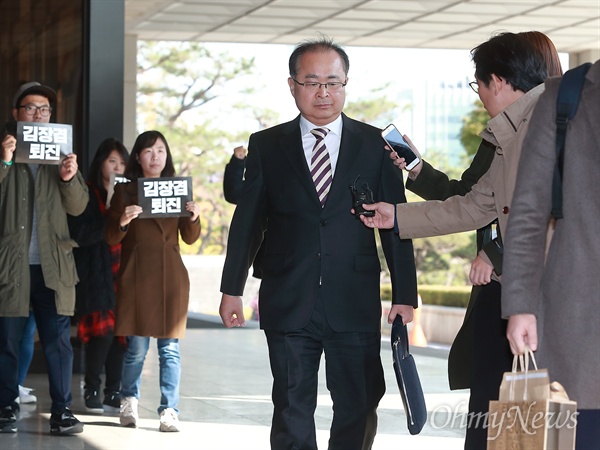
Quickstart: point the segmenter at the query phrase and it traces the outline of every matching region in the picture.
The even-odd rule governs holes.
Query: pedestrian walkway
[[[112,450],[127,449],[265,450],[269,450],[269,431],[272,409],[270,397],[271,379],[265,335],[250,321],[248,328],[227,330],[210,320],[190,320],[188,328],[186,338],[180,341],[182,365],[180,413],[181,433],[159,433],[157,411],[160,395],[158,383],[158,359],[154,340],[145,363],[141,386],[140,424],[137,429],[120,427],[118,415],[86,415],[83,400],[83,375],[77,374],[73,377],[73,412],[86,424],[83,434],[63,437],[50,435],[48,426],[50,402],[46,374],[29,374],[25,384],[36,389],[38,405],[22,405],[22,416],[17,434],[0,434],[0,449],[108,449]],[[381,352],[386,376],[387,392],[380,404],[378,432],[373,450],[411,449],[463,449],[464,428],[460,422],[467,413],[468,391],[449,391],[447,381],[447,349],[413,348],[427,403],[430,419],[420,435],[412,436],[407,431],[406,420],[394,375],[389,340],[383,339]],[[331,402],[325,386],[324,370],[321,370],[318,404],[315,416],[319,449],[326,449],[331,416]]]

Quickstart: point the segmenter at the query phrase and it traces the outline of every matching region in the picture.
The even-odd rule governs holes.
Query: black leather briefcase
[[[393,364],[404,408],[407,418],[408,432],[412,435],[419,434],[427,420],[427,411],[424,397],[414,358],[409,352],[408,334],[406,325],[403,325],[401,316],[397,316],[392,326],[391,337],[391,343],[393,359]]]

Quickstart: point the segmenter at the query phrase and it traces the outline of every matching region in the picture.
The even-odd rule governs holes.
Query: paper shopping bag
[[[500,388],[498,401],[490,401],[488,424],[487,450],[573,450],[575,446],[575,436],[577,420],[577,404],[569,399],[563,387],[558,383],[550,383],[547,369],[528,371],[528,363],[520,364],[525,370],[517,371],[517,355],[511,371],[504,374]]]

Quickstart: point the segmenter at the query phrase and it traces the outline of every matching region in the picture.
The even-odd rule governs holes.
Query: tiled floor
[[[18,434],[0,434],[0,449],[148,449],[265,450],[269,448],[269,428],[272,410],[270,398],[271,380],[264,334],[254,326],[245,329],[199,328],[188,329],[187,337],[181,341],[182,368],[180,413],[181,433],[158,433],[158,416],[156,412],[160,395],[158,384],[158,360],[155,346],[151,348],[146,361],[142,380],[140,406],[141,425],[136,429],[119,427],[118,415],[87,415],[83,406],[83,375],[75,375],[73,379],[73,411],[85,424],[84,433],[75,436],[59,437],[50,435],[48,422],[50,405],[46,374],[29,374],[25,384],[36,389],[37,405],[23,405]],[[419,370],[429,412],[429,422],[418,436],[410,436],[406,427],[406,421],[394,376],[389,342],[382,340],[382,358],[386,374],[387,392],[380,404],[378,432],[373,450],[402,449],[463,449],[464,430],[461,426],[461,419],[467,411],[468,391],[449,392],[447,385],[447,349],[412,349]],[[315,416],[318,432],[319,449],[327,448],[328,430],[331,419],[331,404],[322,375],[319,390],[318,406]]]

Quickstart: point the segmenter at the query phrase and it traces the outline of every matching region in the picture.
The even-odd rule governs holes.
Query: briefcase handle
[[[392,325],[392,342],[396,344],[401,350],[402,360],[409,356],[409,341],[407,327],[403,322],[402,316],[398,315],[395,319]]]

